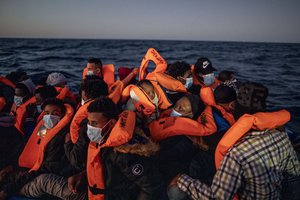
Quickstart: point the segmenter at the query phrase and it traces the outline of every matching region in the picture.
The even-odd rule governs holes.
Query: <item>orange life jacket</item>
[[[35,96],[32,97],[17,108],[15,112],[16,112],[15,124],[14,124],[17,129],[19,130],[22,135],[24,135],[23,125],[25,121],[26,117],[26,109],[27,105],[31,104],[35,104],[36,102]]]
[[[74,113],[73,109],[70,105],[66,104],[65,103],[66,112],[64,116],[58,123],[58,124],[51,129],[49,129],[44,137],[38,135],[39,129],[43,124],[44,126],[44,121],[42,120],[37,124],[26,145],[23,151],[19,157],[19,165],[20,167],[29,168],[31,172],[32,171],[35,171],[39,169],[43,161],[44,157],[45,150],[47,146],[47,145],[52,139],[57,134],[65,127],[69,124],[71,120]]]
[[[112,86],[115,81],[115,79],[114,75],[115,69],[113,64],[106,64],[108,65],[103,65],[102,70],[103,75],[103,79],[107,84],[109,87]],[[86,76],[88,70],[86,66],[83,71],[82,77],[83,81],[86,77]]]
[[[74,116],[70,126],[70,136],[72,143],[74,143],[75,144],[79,137],[80,125],[83,120],[87,118],[88,114],[87,113],[87,108],[93,100],[91,101],[90,101],[81,106],[77,111]]]
[[[8,86],[12,88],[13,89],[15,89],[15,84],[8,79],[2,76],[0,76],[0,83],[4,83],[3,84]]]
[[[2,111],[2,110],[6,104],[6,102],[4,98],[2,97],[0,97],[0,111]]]
[[[146,78],[147,75],[147,79],[151,80],[151,78],[156,72],[161,73],[165,72],[167,68],[167,63],[159,53],[153,48],[149,48],[142,60],[141,64],[139,68],[139,80],[142,80]],[[156,66],[153,72],[152,72],[148,74],[147,69],[150,60],[154,62]],[[151,74],[153,75],[150,75]]]
[[[215,161],[216,169],[218,169],[224,157],[230,148],[242,137],[251,129],[258,130],[274,129],[275,128],[283,125],[290,120],[290,113],[286,110],[282,110],[274,112],[264,112],[256,113],[252,115],[246,114],[239,118],[237,122],[226,132],[218,144],[215,153]]]
[[[153,140],[158,141],[165,139],[169,137],[180,135],[199,136],[205,136],[210,135],[216,132],[217,128],[213,118],[212,109],[210,106],[207,106],[201,115],[196,119],[198,120],[193,120],[189,118],[181,117],[172,117],[167,114],[161,114],[161,119],[151,122],[148,127],[149,127],[150,133]],[[170,110],[168,110],[167,113],[170,113]]]
[[[135,126],[135,113],[130,111],[123,111],[120,115],[117,122],[111,131],[105,143],[100,146],[94,142],[90,142],[88,149],[87,165],[87,169],[88,187],[89,188],[88,193],[89,200],[104,200],[105,182],[105,178],[103,172],[103,166],[102,161],[100,157],[100,152],[102,148],[109,147],[114,147],[119,146],[128,142],[132,137]]]
[[[223,117],[230,125],[230,126],[234,124],[235,122],[235,120],[232,114],[228,112],[221,106],[216,104],[212,88],[208,87],[202,87],[200,91],[200,97],[205,104],[208,105],[212,106],[219,110],[221,113]]]
[[[133,93],[135,97],[132,101],[137,111],[142,112],[144,115],[149,116],[156,112],[156,107],[153,102],[150,98],[142,89],[135,85],[129,85],[123,90],[122,95],[122,102],[126,102],[130,96],[130,93]]]
[[[187,93],[187,89],[185,87],[181,82],[165,73],[156,73],[155,75],[158,83],[164,88],[168,90],[176,92],[180,92]]]
[[[109,93],[108,98],[109,98],[116,104],[118,103],[121,97],[122,92],[124,88],[124,83],[122,81],[118,80],[112,84],[109,88]]]
[[[72,92],[71,92],[67,86],[62,87],[64,88],[60,87],[55,87],[56,90],[59,94],[55,97],[62,100],[63,100],[67,99],[66,98],[70,100],[76,104],[76,98]]]

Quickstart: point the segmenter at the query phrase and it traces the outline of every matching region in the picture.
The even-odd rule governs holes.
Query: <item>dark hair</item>
[[[266,109],[266,99],[268,95],[268,88],[259,83],[251,82],[245,82],[247,83],[242,83],[239,89],[239,93],[237,99],[234,111],[234,116],[236,120],[244,114],[253,114],[259,112],[264,112]]]
[[[144,79],[140,81],[136,84],[136,85],[140,87],[141,87],[141,85],[145,84],[150,86],[154,88],[154,87],[150,80]]]
[[[11,81],[16,84],[17,83],[24,80],[28,79],[27,73],[25,71],[21,70],[16,70],[18,71],[14,71],[6,75],[7,76],[5,77]]]
[[[172,64],[168,65],[167,72],[167,74],[171,76],[176,79],[177,79],[178,75],[179,76],[183,77],[186,72],[191,69],[191,66],[187,63],[183,61],[178,61]]]
[[[39,93],[42,99],[45,100],[48,98],[55,98],[58,94],[54,86],[46,85],[48,86],[43,86],[38,88],[35,90],[35,94]]]
[[[222,81],[223,82],[230,80],[232,77],[233,74],[234,76],[234,72],[225,70],[224,70],[220,72],[218,76],[218,80]]]
[[[53,105],[58,106],[61,110],[63,114],[64,115],[66,111],[66,109],[62,100],[55,98],[47,98],[43,103],[41,106],[41,109],[44,110],[44,108],[48,105]]]
[[[92,63],[96,65],[98,67],[102,68],[102,61],[98,58],[92,58],[94,57],[88,59],[88,63]]]
[[[83,83],[82,82],[81,90],[85,91],[85,96],[86,94],[87,98],[95,99],[101,96],[107,96],[108,94],[108,86],[102,78],[98,79],[85,79]]]
[[[26,95],[27,96],[31,96],[31,94],[29,90],[25,84],[21,83],[17,83],[15,88],[21,89]]]
[[[102,96],[98,98],[91,103],[90,104],[87,108],[88,112],[92,113],[93,112],[102,113],[106,118],[111,119],[118,119],[118,111],[117,107],[113,101],[109,98],[104,96]]]
[[[223,84],[217,86],[214,91],[214,96],[216,103],[221,103],[226,104],[236,100],[237,97],[236,92],[233,88]]]

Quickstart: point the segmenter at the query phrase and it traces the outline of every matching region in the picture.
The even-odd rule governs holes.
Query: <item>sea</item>
[[[88,58],[93,57],[100,58],[104,64],[114,64],[116,69],[121,66],[130,67],[139,67],[142,59],[148,48],[152,47],[156,49],[168,63],[179,61],[185,61],[193,65],[199,57],[206,57],[210,59],[214,67],[218,69],[217,73],[223,70],[229,70],[234,71],[236,76],[239,81],[252,81],[261,83],[269,88],[268,107],[269,110],[287,109],[291,112],[292,121],[286,126],[291,130],[300,135],[300,44],[284,43],[269,43],[235,42],[195,41],[174,41],[152,40],[107,40],[85,39],[26,39],[0,38],[0,74],[5,75],[15,70],[25,70],[37,85],[42,80],[46,78],[49,73],[54,72],[61,72],[67,77],[69,86],[73,92],[78,92],[83,69],[86,65]],[[154,68],[154,63],[149,66]]]

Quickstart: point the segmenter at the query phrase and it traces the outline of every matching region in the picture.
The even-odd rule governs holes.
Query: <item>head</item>
[[[227,81],[231,81],[235,79],[235,77],[234,72],[225,70],[224,70],[220,72],[218,76],[218,80],[222,81],[223,82]]]
[[[183,61],[178,61],[172,64],[168,65],[167,72],[167,74],[171,76],[181,82],[187,88],[191,87],[193,83],[192,75],[191,72],[191,68],[189,64]]]
[[[15,105],[18,106],[22,105],[25,102],[30,98],[32,97],[32,95],[29,91],[25,84],[21,83],[17,83],[19,84],[16,84],[14,100]]]
[[[207,58],[199,58],[195,64],[194,67],[195,74],[199,81],[203,83],[208,86],[213,84],[214,80],[214,71],[216,71],[216,70],[212,65],[211,61]]]
[[[67,81],[65,77],[62,73],[54,72],[50,74],[49,74],[47,79],[46,82],[47,85],[55,86],[60,87],[64,87],[67,83]]]
[[[235,102],[237,98],[236,92],[234,88],[228,86],[223,84],[220,84],[214,91],[214,96],[216,103],[217,104],[221,106],[228,112],[233,112],[235,108]]]
[[[18,71],[14,71],[10,73],[7,76],[6,74],[6,78],[13,82],[15,84],[16,84],[27,79],[28,79],[27,73],[21,70],[16,70]]]
[[[96,58],[90,58],[88,61],[87,67],[88,73],[87,71],[87,75],[95,75],[101,77],[103,77],[102,62],[100,59]]]
[[[115,124],[118,118],[118,113],[116,105],[114,104],[112,100],[107,97],[102,96],[94,101],[89,105],[87,109],[88,111],[88,128],[87,133],[90,140],[94,142],[101,143],[107,138],[110,131]]]
[[[141,88],[151,99],[151,100],[155,100],[154,99],[156,95],[155,89],[151,82],[149,80],[145,79],[140,81],[137,83],[137,86]]]
[[[268,95],[268,88],[259,83],[251,82],[245,82],[247,83],[242,83],[239,88],[239,91],[234,111],[234,116],[236,120],[244,114],[253,114],[259,112],[264,112],[266,109],[266,99]]]
[[[184,96],[177,101],[175,105],[171,114],[171,116],[177,116],[186,117],[194,119],[197,118],[198,115],[203,112],[204,108],[204,104],[200,99],[198,96],[191,94],[185,94]]]
[[[38,112],[41,112],[41,106],[47,98],[55,98],[58,94],[54,86],[44,86],[37,88],[35,91],[36,104],[37,106]]]
[[[83,81],[81,88],[82,104],[89,101],[89,100],[93,100],[99,97],[108,95],[108,87],[106,83],[105,83],[103,79],[98,77],[97,79],[91,78],[93,79],[88,78]],[[94,77],[96,76],[91,76]]]
[[[52,129],[60,120],[64,115],[66,111],[63,103],[62,100],[55,98],[49,98],[45,100],[41,107],[41,108],[44,112],[44,114],[43,118],[44,124],[47,129]]]

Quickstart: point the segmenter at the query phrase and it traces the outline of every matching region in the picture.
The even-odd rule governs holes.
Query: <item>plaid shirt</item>
[[[280,199],[281,183],[286,174],[295,175],[300,175],[300,165],[295,152],[290,142],[286,133],[274,129],[260,132],[249,132],[232,147],[225,156],[218,170],[215,175],[211,186],[210,187],[197,180],[195,180],[186,175],[181,175],[177,182],[179,188],[185,192],[186,192],[194,199],[232,199],[235,193],[238,193],[240,199]]]

